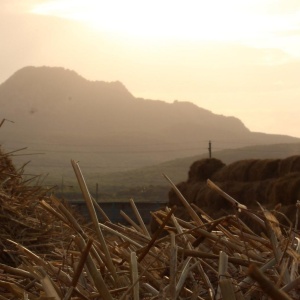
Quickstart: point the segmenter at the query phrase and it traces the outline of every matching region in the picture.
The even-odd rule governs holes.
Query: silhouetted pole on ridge
[[[212,158],[212,144],[210,140],[209,143],[208,149],[209,153],[209,158]]]

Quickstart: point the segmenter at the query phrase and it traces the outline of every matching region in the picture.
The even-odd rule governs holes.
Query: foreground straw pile
[[[78,164],[72,160],[72,165],[90,214],[91,224],[86,224],[78,219],[78,215],[52,195],[49,199],[42,190],[31,188],[19,180],[15,180],[13,184],[7,185],[8,181],[20,176],[3,164],[0,171],[1,175],[0,199],[1,203],[1,230],[0,299],[135,299],[269,299],[299,299],[300,287],[299,265],[300,257],[300,243],[299,234],[292,228],[283,228],[272,213],[261,208],[259,213],[254,213],[222,191],[212,182],[208,180],[208,186],[224,196],[224,201],[229,201],[236,208],[237,212],[214,221],[198,207],[189,204],[176,188],[169,178],[165,176],[178,195],[183,205],[190,215],[190,221],[180,220],[173,215],[177,207],[163,209],[152,214],[154,219],[160,224],[155,234],[150,234],[132,200],[131,204],[136,216],[136,220],[130,219],[123,211],[121,213],[130,225],[113,224],[90,196]],[[256,234],[240,220],[240,214],[245,214],[255,223],[260,225],[264,234]]]

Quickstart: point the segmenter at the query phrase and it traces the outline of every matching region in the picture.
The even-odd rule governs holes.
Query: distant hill
[[[137,186],[145,186],[143,187],[151,186],[168,185],[167,181],[163,178],[162,173],[166,174],[175,184],[187,180],[189,169],[193,162],[204,158],[208,158],[207,154],[177,159],[169,161],[156,165],[128,171],[108,174],[95,178],[95,176],[88,176],[90,182],[94,182],[98,180],[102,186],[110,186],[122,184],[124,186],[132,187]],[[213,157],[218,159],[227,164],[237,161],[248,159],[281,159],[296,155],[300,155],[300,143],[293,144],[281,144],[269,145],[251,146],[234,149],[229,149],[213,152]]]
[[[85,178],[92,194],[96,196],[96,184],[98,187],[99,200],[118,200],[123,199],[128,201],[131,197],[138,201],[140,200],[157,202],[160,201],[168,202],[168,193],[171,188],[169,184],[162,175],[164,173],[176,184],[187,180],[190,167],[195,161],[208,157],[207,153],[202,155],[194,156],[177,159],[169,161],[159,164],[122,172],[118,172],[100,175],[94,173],[92,169],[85,173]],[[217,158],[227,165],[233,162],[250,159],[282,159],[296,155],[300,155],[300,143],[295,143],[291,144],[283,144],[267,145],[251,146],[240,148],[217,151],[213,151],[213,158]],[[65,187],[65,192],[76,192],[76,187],[69,188]],[[60,191],[60,186],[57,190]]]
[[[209,139],[213,141],[213,146],[218,149],[235,148],[253,145],[288,143],[299,143],[300,139],[288,136],[250,132],[239,119],[232,116],[218,115],[188,102],[174,101],[174,103],[167,103],[163,101],[135,98],[121,82],[88,81],[73,71],[54,67],[25,67],[14,74],[0,85],[0,122],[4,117],[16,123],[5,123],[0,130],[0,145],[9,151],[28,146],[28,151],[21,151],[22,156],[14,158],[19,164],[32,159],[28,172],[41,173],[48,173],[52,176],[71,176],[70,159],[80,160],[83,169],[100,175],[111,172],[122,171],[158,164],[169,160],[206,153]],[[36,152],[45,154],[32,156],[24,156]]]

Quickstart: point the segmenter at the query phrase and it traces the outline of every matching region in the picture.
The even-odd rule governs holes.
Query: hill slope
[[[90,182],[94,182],[97,180],[104,186],[121,185],[131,187],[135,186],[168,185],[167,181],[163,178],[162,173],[168,175],[174,183],[178,183],[187,179],[189,169],[193,162],[201,159],[208,158],[208,154],[202,154],[202,155],[187,157],[168,161],[160,164],[128,171],[108,174],[105,174],[97,178],[94,176],[88,176]],[[248,159],[282,159],[291,156],[300,154],[300,143],[293,144],[281,144],[269,145],[251,146],[234,149],[229,149],[213,152],[213,157],[218,159],[227,164],[237,161]]]
[[[300,142],[298,138],[286,136],[250,132],[238,118],[214,114],[191,103],[177,101],[173,103],[135,98],[120,82],[88,81],[74,72],[61,68],[39,67],[24,67],[0,85],[0,100],[1,112],[0,119],[6,118],[15,122],[14,124],[9,123],[1,127],[0,143],[7,151],[28,146],[29,150],[22,155],[37,152],[46,154],[33,157],[30,172],[39,173],[49,172],[53,176],[70,174],[70,159],[80,160],[83,166],[97,174],[102,174],[115,171],[122,171],[159,163],[176,158],[198,155],[207,151],[208,140],[213,140],[215,148],[235,148],[250,145]],[[25,156],[18,159],[20,163],[29,159]]]

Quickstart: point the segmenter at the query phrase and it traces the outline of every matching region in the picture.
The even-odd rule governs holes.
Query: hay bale
[[[219,182],[228,181],[243,181],[247,180],[247,176],[248,170],[251,166],[251,164],[255,163],[256,160],[242,160],[244,161],[240,161],[234,162],[228,165],[221,169],[217,172],[211,177],[211,180]]]
[[[272,209],[279,204],[283,207],[288,207],[295,204],[300,197],[300,172],[298,171],[300,167],[300,156],[294,156],[283,160],[277,159],[265,159],[263,160],[253,159],[238,161],[226,166],[220,160],[214,159],[206,159],[194,162],[190,167],[188,180],[177,185],[177,187],[189,203],[194,203],[212,217],[217,218],[229,213],[235,213],[234,209],[219,195],[207,187],[206,180],[209,177],[223,190],[241,203],[254,210],[259,210],[257,202],[261,204],[268,209]],[[181,212],[181,210],[185,210],[175,192],[172,189],[169,193],[169,206],[178,205],[176,215],[188,219],[188,215]],[[295,219],[295,213],[291,208],[287,212],[287,217],[293,220]]]
[[[29,185],[28,182],[23,182],[22,173],[18,172],[7,154],[0,150],[0,205],[1,209],[0,220],[0,238],[1,242],[0,249],[0,263],[15,266],[19,265],[19,260],[15,258],[3,249],[10,249],[13,245],[7,240],[12,240],[27,247],[36,253],[51,253],[58,243],[61,244],[70,239],[68,229],[63,232],[55,220],[55,218],[42,208],[39,204],[40,200],[49,201],[49,197],[47,196],[48,190],[39,186]],[[77,214],[73,212],[73,216],[77,218]]]
[[[205,181],[211,177],[214,173],[224,167],[225,165],[223,162],[217,159],[213,158],[209,159],[204,159],[196,161],[192,164],[188,173],[188,182],[201,181]]]
[[[300,195],[300,172],[294,172],[281,177],[274,181],[270,190],[269,197],[269,202],[273,203],[274,204],[280,203],[283,205],[287,205],[295,203],[299,199]]]
[[[294,172],[300,172],[300,156],[296,155],[298,156],[292,156],[282,160],[281,161],[279,165],[279,171],[278,169],[279,176],[282,176],[289,173]]]
[[[278,168],[280,163],[280,159],[266,159],[262,160],[256,159],[248,159],[250,160],[245,160],[233,162],[233,163],[228,165],[221,169],[219,171],[212,175],[211,180],[220,182],[225,181],[232,181],[245,182],[252,181],[265,180],[270,178],[274,178],[278,177]]]

